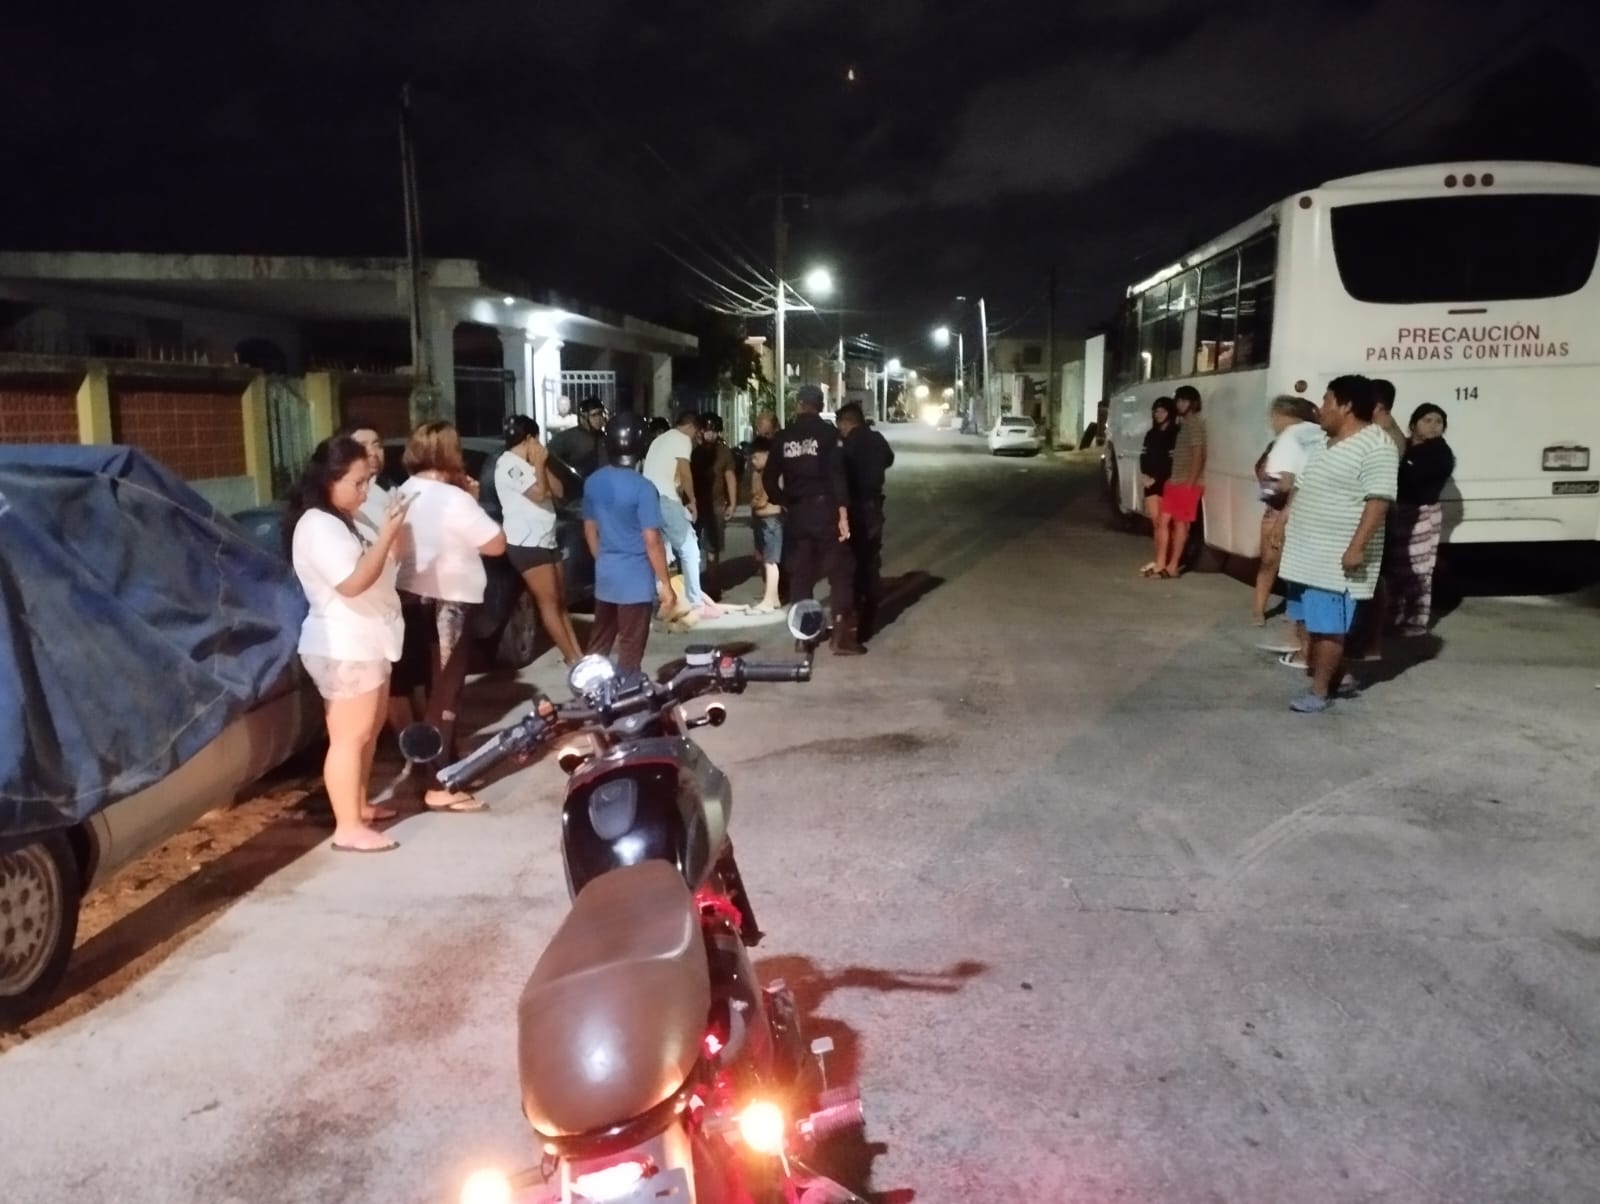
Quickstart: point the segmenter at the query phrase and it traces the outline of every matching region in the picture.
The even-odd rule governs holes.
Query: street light
[[[804,283],[807,291],[820,298],[826,298],[832,294],[834,286],[833,279],[830,272],[825,267],[817,267],[808,272],[804,279]]]
[[[953,333],[956,347],[956,388],[958,396],[964,398],[964,333],[958,330]],[[932,331],[932,340],[937,347],[944,348],[949,346],[952,338],[952,330],[947,326],[939,326]]]
[[[885,362],[883,371],[882,398],[879,410],[879,421],[888,421],[888,406],[889,386],[890,378],[903,372],[902,361],[897,357],[892,357]]]

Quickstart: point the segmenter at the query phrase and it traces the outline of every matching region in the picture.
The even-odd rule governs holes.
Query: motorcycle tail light
[[[627,1160],[575,1176],[570,1184],[574,1195],[585,1200],[603,1202],[626,1196],[652,1171],[649,1161]]]
[[[752,1150],[758,1153],[775,1156],[784,1151],[787,1126],[782,1110],[778,1105],[769,1101],[757,1100],[746,1106],[738,1116],[739,1132],[745,1144]]]
[[[490,1169],[476,1171],[464,1182],[459,1198],[459,1204],[512,1204],[513,1192],[509,1178],[501,1172]]]

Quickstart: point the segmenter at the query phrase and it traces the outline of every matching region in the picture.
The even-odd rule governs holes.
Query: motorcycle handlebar
[[[549,725],[537,714],[532,714],[498,734],[462,759],[437,771],[437,776],[443,789],[454,791],[495,766],[507,757],[532,748],[545,736]]]
[[[811,677],[811,661],[801,661],[786,663],[774,663],[742,662],[742,675],[745,681],[760,683],[807,683]]]

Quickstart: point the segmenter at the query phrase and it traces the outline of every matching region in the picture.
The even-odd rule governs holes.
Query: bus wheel
[[[1112,449],[1108,446],[1104,449],[1102,461],[1103,467],[1104,498],[1108,508],[1108,524],[1113,530],[1125,531],[1129,529],[1129,518],[1122,509],[1120,491],[1120,476],[1116,458]]]
[[[1226,552],[1209,545],[1206,540],[1205,521],[1203,511],[1197,522],[1192,526],[1182,561],[1188,571],[1202,573],[1221,573],[1227,570],[1229,556]]]

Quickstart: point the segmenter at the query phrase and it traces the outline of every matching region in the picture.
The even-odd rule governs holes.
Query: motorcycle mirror
[[[410,724],[401,731],[398,741],[402,754],[407,761],[413,763],[426,763],[436,760],[443,752],[443,738],[441,732],[430,724],[418,722]]]
[[[569,688],[575,696],[588,698],[594,696],[617,679],[617,670],[608,658],[598,655],[590,655],[582,658],[572,667],[568,679]]]
[[[788,613],[787,620],[788,629],[795,640],[808,643],[820,640],[826,628],[826,619],[822,604],[809,598],[793,603]]]

